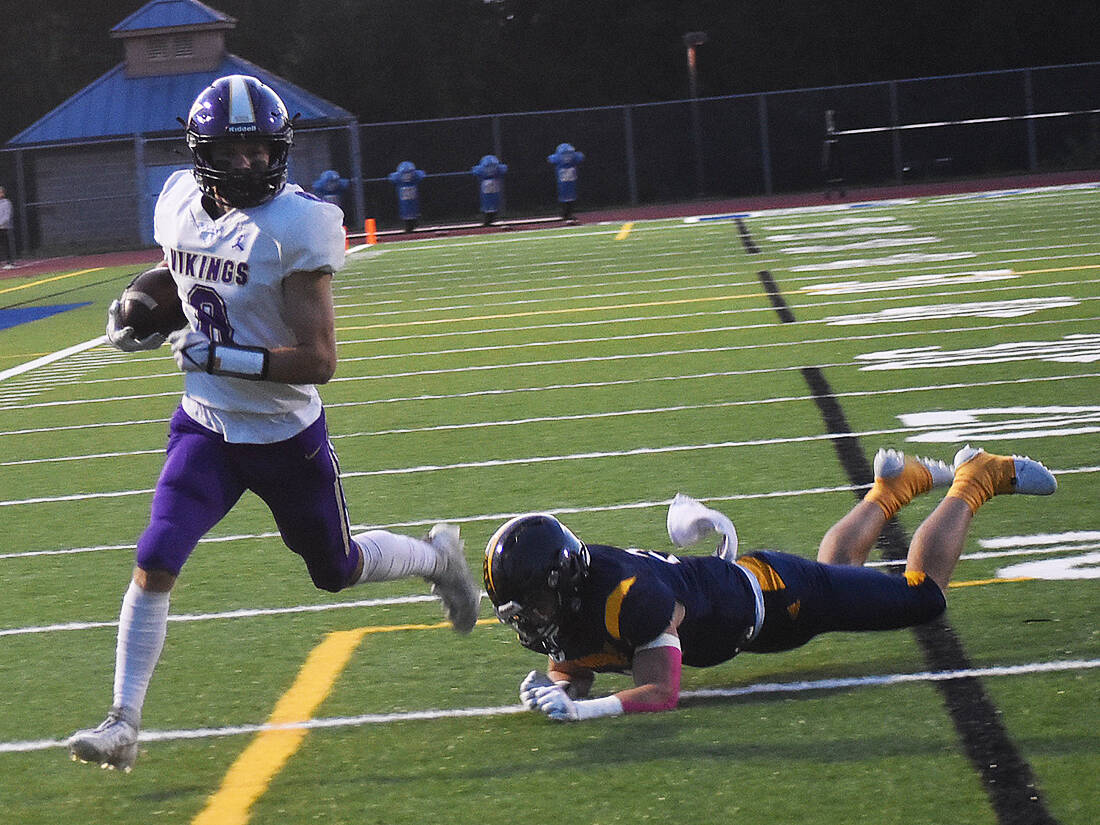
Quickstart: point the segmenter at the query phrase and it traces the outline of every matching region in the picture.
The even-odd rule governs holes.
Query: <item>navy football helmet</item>
[[[254,77],[246,75],[229,75],[216,80],[199,94],[192,105],[186,124],[186,137],[193,159],[195,176],[201,190],[209,197],[222,200],[234,207],[258,206],[280,192],[287,179],[287,162],[293,134],[292,123],[284,104],[275,91]],[[266,167],[235,170],[215,161],[212,149],[223,142],[260,140],[268,146],[269,159]]]
[[[588,575],[591,555],[583,542],[555,517],[547,514],[530,514],[513,518],[498,529],[487,545],[483,573],[485,588],[499,620],[513,627],[524,647],[559,659],[563,656],[557,637],[562,623],[570,615],[579,611],[581,604],[579,590]]]

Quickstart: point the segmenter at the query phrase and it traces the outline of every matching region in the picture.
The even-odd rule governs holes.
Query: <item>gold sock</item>
[[[1015,492],[1015,466],[1013,458],[980,452],[956,469],[954,480],[945,497],[960,498],[966,502],[972,513],[976,513],[979,507],[995,495]]]
[[[906,456],[902,471],[897,475],[888,479],[877,476],[872,487],[863,500],[871,501],[879,505],[888,520],[915,497],[931,490],[933,486],[933,475],[919,460]]]

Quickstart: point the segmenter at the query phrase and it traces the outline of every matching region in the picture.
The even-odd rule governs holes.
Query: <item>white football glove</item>
[[[533,689],[533,697],[537,709],[552,719],[558,721],[575,721],[580,718],[576,704],[573,700],[569,698],[564,689],[558,684],[538,687]]]
[[[122,305],[116,298],[109,306],[106,333],[109,342],[118,349],[125,352],[133,352],[158,349],[165,340],[165,336],[155,332],[143,339],[136,338],[132,326],[120,326],[119,313]]]
[[[521,683],[519,691],[520,699],[523,705],[529,710],[534,710],[537,706],[534,693],[537,688],[553,686],[555,683],[545,674],[533,669]]]
[[[185,372],[192,371],[207,372],[210,358],[211,340],[203,334],[189,328],[185,328],[172,333],[169,338],[175,360],[179,368]]]

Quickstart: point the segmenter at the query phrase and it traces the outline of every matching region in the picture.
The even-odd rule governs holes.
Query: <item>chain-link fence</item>
[[[579,170],[579,209],[819,190],[831,175],[850,188],[916,181],[1100,168],[1100,63],[1080,64],[636,105],[371,124],[299,132],[292,158],[291,177],[307,188],[322,169],[331,168],[352,181],[342,203],[352,231],[362,230],[364,218],[374,217],[381,228],[399,226],[397,196],[387,176],[406,160],[428,173],[420,185],[422,225],[475,219],[478,215],[478,181],[470,172],[484,154],[494,154],[509,167],[504,180],[504,217],[535,217],[557,213],[554,168],[546,159],[560,142],[569,142],[586,156]],[[17,236],[23,249],[139,245],[149,242],[151,206],[168,171],[188,164],[179,139],[136,137],[121,140],[47,147],[8,148],[0,152],[0,180],[15,203]],[[830,170],[823,168],[825,140],[831,140]],[[833,112],[835,131],[826,133],[826,111]]]

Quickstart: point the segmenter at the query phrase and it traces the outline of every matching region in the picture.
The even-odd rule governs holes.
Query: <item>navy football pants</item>
[[[942,614],[946,607],[946,600],[938,585],[926,576],[919,582],[864,567],[828,565],[790,554],[771,551],[756,551],[737,560],[761,581],[765,602],[765,620],[759,636],[743,650],[750,652],[775,652],[796,648],[819,634],[832,631],[860,631],[897,629],[925,623]]]

